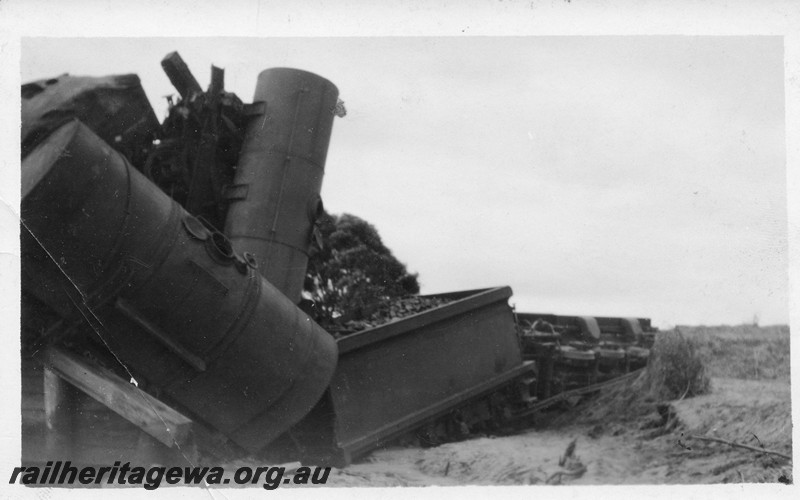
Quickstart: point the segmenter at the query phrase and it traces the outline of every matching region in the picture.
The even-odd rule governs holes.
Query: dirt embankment
[[[550,424],[514,436],[482,438],[430,448],[394,448],[377,451],[360,463],[332,472],[328,486],[388,486],[554,484],[678,484],[791,481],[791,462],[774,455],[693,439],[693,435],[712,437],[791,455],[791,410],[789,382],[788,327],[743,327],[682,328],[683,334],[693,341],[711,379],[710,392],[704,395],[670,401],[647,401],[642,404],[622,406],[610,412],[605,407],[615,394],[606,394],[578,406],[566,414],[549,415]],[[571,458],[562,459],[573,441],[574,451]],[[626,387],[613,389],[623,392],[635,387],[633,383]],[[606,405],[599,411],[591,405]]]

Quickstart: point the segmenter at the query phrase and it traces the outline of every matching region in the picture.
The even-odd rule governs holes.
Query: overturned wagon
[[[537,396],[543,400],[562,392],[596,384],[641,368],[646,365],[654,338],[655,330],[651,327],[650,320],[645,318],[593,317],[532,313],[518,313],[522,346],[525,359],[536,361],[539,382]]]
[[[523,361],[512,308],[507,304],[512,293],[509,287],[436,294],[432,297],[446,299],[447,304],[338,339],[339,361],[329,388],[316,408],[275,447],[313,460],[342,464],[412,432],[426,444],[433,444],[478,432],[494,429],[513,418],[513,414],[532,402],[535,390],[534,363]]]

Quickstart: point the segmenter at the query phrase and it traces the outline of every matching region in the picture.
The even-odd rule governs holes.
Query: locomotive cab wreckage
[[[98,78],[64,76],[22,85],[22,236],[23,462],[34,464],[57,458],[92,464],[122,453],[141,460],[182,463],[253,456],[343,465],[382,445],[411,437],[424,446],[529,425],[532,414],[644,366],[653,340],[649,319],[516,314],[507,302],[513,293],[509,287],[464,291],[417,298],[427,305],[409,315],[334,338],[299,307],[309,250],[322,206],[320,191],[334,118],[345,113],[334,84],[312,73],[284,67],[261,72],[252,105],[224,90],[224,70],[212,67],[210,88],[204,92],[177,52],[166,55],[161,65],[180,95],[159,125],[136,74]]]

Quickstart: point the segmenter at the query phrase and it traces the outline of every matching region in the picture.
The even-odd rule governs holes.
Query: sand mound
[[[789,385],[767,383],[751,380],[729,379],[713,379],[713,393],[672,403],[675,415],[687,433],[720,438],[757,447],[763,446],[769,449],[791,454],[791,398]]]

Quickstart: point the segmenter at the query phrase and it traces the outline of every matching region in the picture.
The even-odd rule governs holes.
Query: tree
[[[383,243],[375,227],[359,217],[350,214],[332,215],[325,212],[315,226],[316,241],[311,250],[306,276],[305,291],[314,303],[314,313],[316,321],[325,327],[353,320],[362,320],[374,312],[382,302],[419,293],[417,274],[409,274],[405,265],[396,259],[392,253]]]

